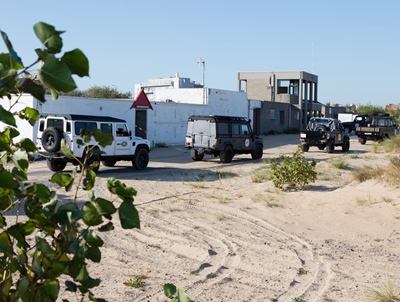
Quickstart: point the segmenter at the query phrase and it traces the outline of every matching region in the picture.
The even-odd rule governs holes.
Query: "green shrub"
[[[272,179],[274,186],[278,188],[283,189],[285,185],[292,188],[297,189],[304,189],[306,185],[311,182],[315,182],[317,176],[316,169],[316,160],[309,161],[304,157],[302,152],[299,150],[293,153],[292,157],[283,155],[280,156],[278,161],[274,159],[270,160],[271,167]]]

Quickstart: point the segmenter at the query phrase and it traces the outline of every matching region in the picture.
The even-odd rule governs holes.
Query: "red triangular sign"
[[[136,97],[136,98],[130,109],[134,108],[141,109],[153,109],[149,100],[146,94],[142,88]]]

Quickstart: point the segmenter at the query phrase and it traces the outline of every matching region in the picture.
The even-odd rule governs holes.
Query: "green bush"
[[[306,185],[311,182],[315,182],[317,176],[316,169],[316,160],[309,161],[305,158],[300,150],[295,151],[292,156],[293,157],[283,155],[279,156],[279,160],[274,159],[270,159],[272,179],[275,187],[282,189],[286,186],[295,189],[304,189]]]

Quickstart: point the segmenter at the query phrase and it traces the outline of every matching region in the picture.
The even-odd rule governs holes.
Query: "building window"
[[[276,110],[272,109],[270,111],[270,119],[273,120],[275,119],[275,111]]]
[[[299,95],[299,80],[278,80],[278,87],[277,94],[282,94]]]
[[[299,112],[295,112],[294,114],[294,118],[295,120],[299,120]]]

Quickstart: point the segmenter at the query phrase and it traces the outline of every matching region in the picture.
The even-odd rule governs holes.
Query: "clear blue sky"
[[[42,46],[33,31],[33,25],[40,21],[53,25],[59,30],[63,30],[64,51],[80,48],[90,60],[90,78],[76,78],[78,88],[84,90],[94,86],[114,86],[122,92],[133,91],[135,83],[146,83],[148,79],[174,76],[177,71],[180,76],[190,78],[198,83],[202,82],[202,70],[197,63],[200,57],[205,60],[205,82],[207,87],[237,91],[237,74],[241,71],[305,71],[319,75],[319,102],[367,104],[382,106],[388,103],[400,103],[399,89],[400,59],[400,1],[395,0],[385,1],[354,1],[345,0],[325,1],[319,0],[287,1],[253,0],[244,1],[228,0],[204,0],[200,1],[162,0],[123,1],[87,0],[56,1],[52,0],[20,1],[3,1],[0,29],[8,34],[15,48],[26,66],[35,60],[34,49]],[[0,53],[7,50],[0,39]]]

